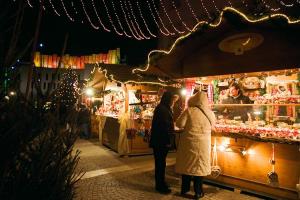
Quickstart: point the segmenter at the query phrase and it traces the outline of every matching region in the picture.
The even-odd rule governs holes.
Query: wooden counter
[[[228,148],[223,151],[217,150],[218,160],[218,164],[222,170],[221,175],[217,178],[208,177],[209,180],[214,182],[219,183],[246,191],[253,191],[260,194],[276,198],[291,199],[298,199],[298,193],[296,189],[296,184],[299,184],[300,170],[300,156],[299,145],[275,143],[275,171],[278,175],[279,179],[279,187],[273,187],[269,184],[267,175],[272,170],[272,166],[270,160],[272,157],[272,143],[256,141],[245,138],[233,138],[222,136],[221,134],[212,135],[212,146],[216,137],[217,142],[217,146],[226,143],[228,144]],[[249,154],[243,155],[240,151],[252,149],[251,150],[253,154]]]

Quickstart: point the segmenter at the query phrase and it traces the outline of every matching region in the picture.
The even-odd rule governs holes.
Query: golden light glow
[[[210,23],[206,21],[201,21],[196,24],[192,30],[192,31],[184,35],[177,38],[168,51],[166,50],[153,50],[148,53],[146,66],[143,68],[136,68],[132,70],[132,73],[135,73],[137,71],[143,72],[147,71],[150,66],[150,58],[151,54],[156,53],[170,54],[174,48],[177,44],[179,42],[189,36],[194,32],[197,30],[200,25],[206,24],[211,27],[215,28],[219,26],[222,23],[223,19],[224,12],[229,11],[230,11],[237,14],[242,17],[242,18],[248,22],[252,23],[256,23],[268,20],[273,18],[280,17],[281,17],[287,20],[288,24],[295,24],[300,23],[300,19],[294,20],[290,19],[287,15],[283,14],[272,14],[267,16],[261,17],[257,19],[253,19],[242,12],[232,7],[225,7],[220,14],[219,18],[214,23]],[[248,43],[250,41],[250,37],[249,39]]]
[[[251,38],[250,37],[243,43],[241,44],[244,46],[245,46],[250,42]]]

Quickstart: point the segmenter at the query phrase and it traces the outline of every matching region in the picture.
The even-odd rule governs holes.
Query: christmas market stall
[[[172,78],[180,79],[186,83],[184,88],[187,100],[195,88],[207,91],[212,110],[216,113],[217,120],[216,131],[212,135],[212,175],[205,180],[231,187],[238,191],[250,192],[274,198],[293,199],[298,199],[300,190],[300,75],[299,64],[300,52],[298,48],[300,44],[300,21],[291,19],[285,15],[275,14],[256,16],[246,15],[233,8],[225,8],[219,18],[210,23],[206,22],[199,23],[192,32],[177,39],[168,51],[155,50],[150,53],[147,67],[143,69],[137,69],[133,72],[146,73],[152,73],[159,68]]]
[[[147,76],[147,77],[135,74],[132,74],[132,68],[126,65],[113,65],[97,64],[91,73],[91,77],[87,84],[87,89],[93,89],[93,96],[89,97],[94,113],[92,124],[93,130],[99,132],[99,139],[102,144],[112,149],[122,155],[147,154],[152,153],[152,149],[149,148],[149,141],[151,122],[154,109],[159,102],[161,96],[165,89],[169,84],[167,81],[163,83],[158,83],[157,77]],[[101,87],[94,87],[97,85],[101,85]]]

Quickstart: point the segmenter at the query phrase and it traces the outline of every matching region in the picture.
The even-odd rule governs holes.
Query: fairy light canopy
[[[274,13],[281,13],[293,15],[294,17],[299,18],[300,0],[278,0],[274,1],[264,0],[257,1],[249,0],[242,0],[238,1],[230,0],[108,0],[78,0],[74,1],[62,0],[26,0],[27,4],[30,8],[37,8],[42,2],[44,11],[62,17],[67,18],[72,23],[83,23],[88,25],[97,30],[102,31],[111,32],[118,35],[138,40],[150,39],[157,37],[176,37],[187,33],[191,31],[192,27],[200,21],[204,20],[211,21],[218,16],[224,7],[232,7],[237,8],[247,14],[252,14],[258,16]],[[13,0],[14,3],[19,0]]]
[[[299,68],[299,62],[300,52],[298,49],[300,42],[299,33],[300,35],[300,21],[292,19],[285,15],[274,14],[269,16],[264,16],[253,18],[233,8],[225,8],[220,17],[210,23],[206,22],[200,23],[195,27],[193,32],[178,38],[172,46],[167,50],[154,50],[149,53],[148,58],[148,63],[146,68],[135,69],[134,72],[139,73],[151,73],[160,70],[167,74],[172,78],[182,78],[239,73],[243,73],[257,71],[265,71],[294,68]]]

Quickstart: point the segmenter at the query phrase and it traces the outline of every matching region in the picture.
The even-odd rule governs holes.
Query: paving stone
[[[154,185],[153,156],[147,156],[125,157],[121,158],[114,152],[109,150],[105,147],[101,146],[95,141],[90,141],[80,140],[76,142],[75,149],[79,149],[81,152],[81,158],[78,167],[84,170],[88,173],[92,174],[91,176],[80,180],[76,185],[76,200],[149,200],[182,200],[190,199],[194,196],[192,191],[188,193],[187,197],[183,197],[179,195],[180,189],[180,176],[174,172],[174,166],[172,165],[167,167],[166,174],[166,178],[172,189],[172,193],[168,195],[164,195],[157,193],[154,189]],[[256,200],[257,198],[214,187],[212,186],[205,185],[204,188],[206,194],[203,200]],[[174,160],[175,154],[170,154],[168,157],[168,161],[170,164]]]

